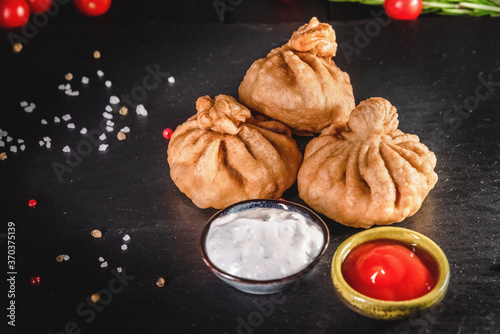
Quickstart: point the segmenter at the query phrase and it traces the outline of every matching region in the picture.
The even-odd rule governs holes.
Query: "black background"
[[[141,4],[115,1],[107,14],[93,19],[78,14],[71,4],[62,5],[55,15],[28,36],[22,29],[2,30],[0,42],[1,71],[0,76],[0,127],[16,140],[25,139],[26,151],[11,154],[6,143],[7,160],[0,162],[2,233],[7,233],[7,222],[16,224],[16,333],[60,333],[73,326],[82,333],[235,333],[239,331],[258,333],[500,333],[499,159],[500,155],[500,83],[487,90],[479,77],[500,82],[500,20],[489,18],[423,16],[412,22],[393,21],[382,27],[370,12],[381,8],[319,1],[244,1],[220,21],[211,1],[148,1]],[[302,280],[298,288],[278,296],[254,296],[235,290],[216,278],[202,262],[198,242],[204,222],[217,211],[199,209],[173,185],[166,160],[167,140],[162,137],[164,127],[175,128],[195,112],[195,101],[199,96],[225,93],[237,97],[237,88],[251,63],[287,41],[293,31],[313,16],[332,23],[340,46],[335,62],[350,75],[357,103],[374,95],[389,99],[398,109],[401,130],[416,134],[437,155],[439,181],[417,214],[396,225],[412,229],[431,237],[447,254],[451,269],[451,283],[446,299],[434,310],[400,322],[380,322],[364,318],[347,309],[335,295],[330,276],[330,262],[339,243],[360,230],[345,227],[325,217],[331,233],[331,245],[313,273]],[[78,133],[82,126],[97,130],[110,95],[131,94],[140,90],[149,68],[156,68],[177,80],[172,85],[163,79],[141,100],[150,114],[146,117],[136,116],[134,100],[129,107],[129,116],[119,116],[114,106],[115,131],[104,141],[110,145],[106,152],[99,152],[95,145],[81,161],[62,152],[64,145],[75,149],[89,138]],[[89,313],[76,312],[91,294],[106,288],[116,267],[123,267],[127,275],[134,277],[90,322]],[[75,75],[71,86],[81,94],[71,98],[58,89],[68,71]],[[21,53],[13,54],[8,37],[9,31],[27,39]],[[55,125],[52,118],[70,113],[77,129],[67,129],[65,121]],[[282,197],[303,204],[294,185]],[[54,162],[71,167],[59,180],[53,168]],[[125,125],[132,129],[125,141],[116,140],[116,132]],[[38,105],[33,113],[25,113],[18,104],[25,100]],[[44,135],[52,138],[52,149],[38,146]],[[124,234],[132,236],[126,251],[120,250]],[[102,239],[94,239],[89,233],[96,228],[104,232]],[[58,254],[69,254],[71,260],[59,263],[54,260]],[[2,283],[3,309],[7,308],[7,286]],[[28,282],[33,275],[42,277],[38,288]],[[310,138],[296,137],[302,151]],[[167,282],[162,289],[154,284],[161,275]],[[91,79],[87,87],[79,83],[83,74]],[[2,313],[2,332],[11,331]],[[99,255],[109,263],[108,268],[100,268]],[[39,202],[35,209],[27,205],[32,197]],[[103,58],[95,60],[91,54],[100,49]],[[469,113],[462,105],[477,101]],[[476,90],[485,96],[483,100],[475,99]],[[1,239],[2,251],[6,254],[6,239]],[[103,79],[96,76],[98,68],[105,72]],[[111,89],[104,86],[105,79],[113,82]],[[40,125],[43,117],[50,124]]]

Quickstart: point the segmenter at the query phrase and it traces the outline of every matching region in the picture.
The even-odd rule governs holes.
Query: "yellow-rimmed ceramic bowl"
[[[427,237],[417,232],[407,229],[396,227],[377,227],[356,234],[347,239],[339,246],[334,255],[331,268],[331,274],[336,293],[345,304],[351,309],[360,314],[370,318],[385,320],[400,320],[406,318],[415,312],[429,308],[437,304],[444,298],[449,282],[450,271],[448,261],[444,253],[439,246]],[[413,246],[430,257],[436,265],[437,273],[436,278],[437,278],[435,287],[426,294],[418,298],[402,301],[390,301],[375,299],[362,294],[352,288],[345,280],[342,273],[342,263],[350,251],[357,246],[370,241],[378,240],[381,239],[390,239]]]

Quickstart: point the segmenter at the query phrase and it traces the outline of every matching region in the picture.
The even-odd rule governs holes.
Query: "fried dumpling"
[[[406,134],[399,130],[396,108],[388,101],[382,98],[372,98],[362,102],[352,111],[348,123],[343,126],[333,125],[323,130],[321,134],[307,145],[304,155],[304,160],[298,175],[299,196],[314,209],[338,222],[348,226],[368,228],[373,225],[386,225],[401,221],[417,212],[425,198],[436,183],[438,178],[434,170],[436,163],[436,157],[419,139],[416,135]]]
[[[251,109],[262,113],[270,117],[281,121],[291,127],[295,133],[305,135],[319,132],[324,128],[334,123],[345,123],[348,119],[349,113],[355,106],[352,88],[349,75],[338,68],[332,59],[336,53],[337,47],[334,29],[329,24],[321,23],[314,17],[307,23],[294,32],[287,44],[273,50],[264,58],[257,60],[251,65],[239,87],[239,95],[240,101]]]
[[[201,208],[211,207],[220,209],[238,201],[261,198],[266,199],[275,199],[280,197],[284,191],[294,183],[302,160],[302,155],[291,135],[291,131],[286,125],[263,116],[252,116],[251,111],[228,95],[220,95],[212,99],[208,96],[200,97],[196,103],[197,114],[191,117],[174,131],[168,147],[168,160],[171,176],[176,186],[192,200],[194,204]]]

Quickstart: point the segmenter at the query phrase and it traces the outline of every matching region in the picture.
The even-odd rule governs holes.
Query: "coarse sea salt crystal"
[[[106,151],[109,145],[107,144],[101,144],[99,147],[99,151],[103,152]]]
[[[98,76],[100,77],[104,76],[104,72],[102,70],[98,70],[97,73]]]
[[[51,141],[51,138],[46,136],[44,136],[43,139],[44,141],[49,142]]]
[[[44,119],[42,119],[41,122],[42,125],[46,125],[49,123]]]
[[[6,141],[8,142],[10,142],[14,139],[12,137],[8,136],[7,135]]]
[[[106,262],[101,263],[100,267],[103,268],[107,267],[108,265],[109,264],[105,261]]]
[[[117,104],[121,101],[120,100],[117,96],[111,96],[109,101],[110,101],[111,104]]]
[[[1,137],[6,136],[8,135],[7,131],[1,130],[0,131],[0,136],[3,136]]]
[[[71,86],[68,82],[65,86],[65,90],[71,90]]]
[[[130,128],[127,126],[126,126],[120,130],[121,132],[125,133],[129,133],[130,132]]]
[[[21,103],[20,101],[20,106],[24,108],[24,107],[28,106],[28,105],[27,101],[22,101]]]
[[[69,129],[74,129],[75,128],[75,124],[73,123],[68,123],[67,126]]]
[[[119,274],[120,273],[122,272],[122,268],[121,267],[117,267],[116,270]]]
[[[24,143],[24,140],[22,139],[18,139],[18,143],[20,144]]]
[[[4,147],[5,145],[5,143],[4,142],[0,140],[0,147]]]
[[[175,83],[175,78],[172,76],[171,75],[168,79],[168,82],[172,84]]]
[[[26,146],[23,144],[24,145],[20,145],[20,147],[21,151],[25,151]]]
[[[73,96],[79,96],[79,91],[73,91],[68,94],[68,95]]]
[[[131,239],[129,235],[127,234],[125,235],[124,235],[122,239],[125,241],[129,241]]]
[[[49,140],[47,143],[46,141],[46,146],[47,148],[51,148],[51,143]]]
[[[105,140],[107,137],[105,133],[104,133],[100,135],[99,138],[101,140]]]
[[[125,244],[121,245],[121,247],[122,250],[127,250],[128,248],[129,247]]]
[[[85,134],[87,133],[87,130],[84,126],[80,131],[80,133],[84,135]]]
[[[54,118],[54,123],[60,123],[60,118],[56,116]]]
[[[108,80],[105,82],[106,87],[108,87],[108,88],[112,86],[112,82]]]
[[[113,115],[107,112],[103,112],[102,116],[103,114],[103,118],[104,117],[107,119],[112,119],[113,117]]]
[[[106,111],[111,112],[113,110],[111,106],[109,105],[108,104],[105,108]]]
[[[113,121],[109,120],[106,122],[107,127],[108,126],[114,126],[115,123]]]
[[[63,257],[64,261],[68,261],[70,259],[69,255],[64,255]]]
[[[88,84],[89,82],[89,78],[85,76],[82,76],[81,82],[84,84]]]
[[[25,112],[30,113],[35,109],[35,107],[30,105],[31,106],[26,106],[24,109]]]
[[[66,90],[65,86],[66,88],[65,84],[60,84],[58,87],[58,89],[64,91],[62,90]]]
[[[71,115],[67,114],[66,113],[63,117],[62,115],[62,119],[65,121],[67,121],[71,119]]]
[[[39,143],[40,147],[43,146],[44,146],[45,142],[42,140],[40,140]]]
[[[138,105],[137,105],[136,109],[136,113],[139,115],[143,116],[147,116],[148,114],[147,110],[145,109],[144,105],[140,104]]]
[[[70,152],[70,150],[69,146],[66,145],[63,149],[62,151],[66,153]]]
[[[115,129],[113,127],[109,126],[107,126],[106,129],[107,132],[111,132]]]
[[[13,145],[11,146],[10,147],[10,151],[14,153],[18,152],[17,151],[17,146]]]
[[[98,258],[100,262],[104,262],[105,261],[103,257],[100,257]]]

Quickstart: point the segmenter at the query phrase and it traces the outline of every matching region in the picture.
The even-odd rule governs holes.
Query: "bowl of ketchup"
[[[444,253],[439,246],[426,236],[412,230],[396,227],[377,227],[356,234],[344,241],[337,249],[332,260],[331,273],[336,293],[347,306],[360,314],[371,318],[385,320],[398,320],[406,318],[415,312],[429,308],[436,305],[444,298],[449,282],[450,269],[448,261]]]

